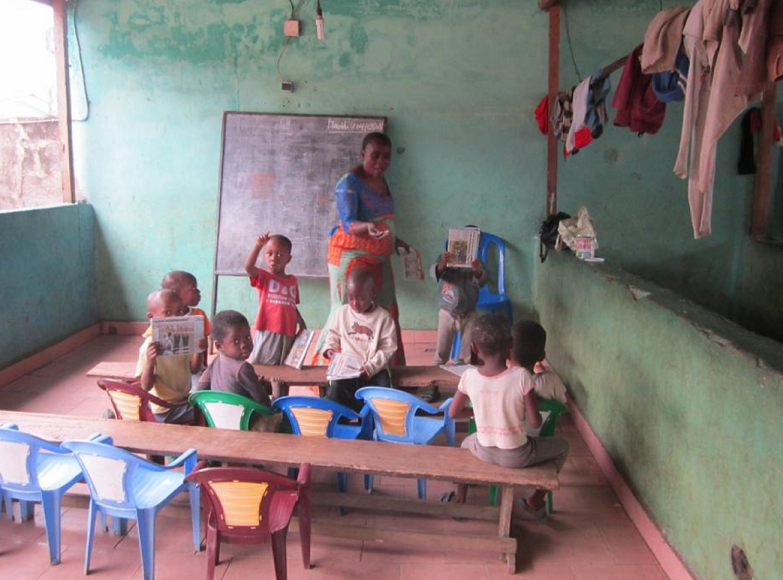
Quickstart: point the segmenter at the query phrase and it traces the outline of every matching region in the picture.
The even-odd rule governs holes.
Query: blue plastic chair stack
[[[364,407],[359,414],[348,408],[330,400],[304,396],[286,396],[273,401],[272,407],[285,413],[295,435],[333,438],[342,439],[372,439],[372,418],[368,407]],[[339,491],[343,492],[347,491],[347,477],[345,473],[337,473]],[[365,488],[369,490],[371,485],[370,476],[365,475]],[[348,425],[340,420],[353,422]]]
[[[61,528],[61,498],[64,493],[83,478],[81,467],[68,449],[18,430],[16,425],[9,424],[0,426],[0,492],[5,502],[7,514],[12,515],[12,500],[19,500],[23,520],[32,518],[32,502],[41,503],[44,516],[51,564],[60,564]],[[90,439],[98,439],[100,435],[93,435]]]
[[[95,517],[97,513],[107,514],[119,518],[136,520],[141,553],[144,580],[152,580],[154,576],[155,550],[155,520],[157,512],[182,491],[189,491],[194,545],[196,553],[200,550],[200,518],[198,490],[196,484],[185,482],[185,477],[195,469],[197,461],[195,449],[190,449],[165,466],[149,462],[135,455],[111,445],[111,439],[107,439],[109,444],[102,443],[71,441],[63,443],[63,447],[72,451],[81,466],[90,491],[86,550],[85,555],[85,575],[89,571],[94,535]],[[173,470],[184,465],[184,471]]]
[[[448,445],[453,446],[455,441],[455,422],[447,413],[453,398],[447,399],[437,408],[408,393],[390,388],[376,387],[365,387],[358,390],[355,395],[357,399],[363,399],[366,406],[370,408],[374,421],[373,439],[377,440],[396,443],[424,445],[428,444],[441,434],[445,434]],[[426,480],[418,479],[418,499],[426,499]],[[422,416],[416,416],[419,411],[432,415],[444,414],[441,419],[432,419]],[[372,475],[370,479],[369,491],[372,489]]]

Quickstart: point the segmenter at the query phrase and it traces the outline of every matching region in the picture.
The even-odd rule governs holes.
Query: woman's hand
[[[378,224],[372,222],[368,224],[367,231],[367,236],[374,240],[379,240],[384,238],[391,232],[387,229]]]

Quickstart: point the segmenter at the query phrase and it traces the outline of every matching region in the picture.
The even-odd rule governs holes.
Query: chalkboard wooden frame
[[[349,144],[351,149],[355,148],[357,163],[362,138],[370,130],[378,130],[377,124],[380,123],[380,130],[385,132],[387,127],[388,119],[383,116],[304,114],[231,111],[225,111],[222,120],[221,146],[219,180],[218,187],[217,220],[213,269],[213,284],[212,315],[216,312],[219,276],[245,276],[244,271],[235,271],[231,268],[225,268],[225,257],[228,250],[223,249],[223,268],[220,267],[221,255],[221,249],[226,246],[230,247],[230,241],[221,242],[221,226],[226,226],[222,222],[226,217],[223,213],[225,204],[236,204],[243,201],[252,202],[251,193],[237,192],[229,187],[229,194],[224,193],[224,185],[226,181],[226,172],[227,154],[226,150],[231,148],[227,141],[227,127],[230,120],[241,120],[234,116],[247,117],[245,121],[279,123],[285,122],[292,123],[300,123],[312,120],[318,123],[306,128],[313,132],[313,141],[317,142],[318,138],[323,139],[325,135],[334,134],[336,142],[338,135],[355,137],[356,143]],[[260,233],[266,229],[272,229],[276,232],[287,234],[286,229],[277,227],[269,228],[267,223],[254,224],[253,219],[259,220],[249,213],[242,216],[252,220],[242,226],[243,230]],[[333,133],[329,131],[331,119],[335,119],[336,123],[353,120],[361,121],[364,126],[375,123],[376,127],[359,130],[336,127]],[[323,183],[315,178],[308,182],[309,176],[304,178],[300,175],[297,177],[305,183],[305,190],[309,187],[315,188],[319,186],[323,187]],[[323,273],[305,273],[293,271],[297,276],[302,278],[311,277],[316,278],[327,277],[325,266]],[[285,142],[281,142],[280,147],[276,147],[271,157],[258,162],[268,161],[281,151],[287,151]],[[265,127],[260,125],[254,129],[261,131],[266,130],[271,131],[275,126]],[[308,251],[308,247],[298,248],[294,247],[294,253]],[[292,157],[284,159],[284,163],[294,163],[298,160]],[[353,165],[349,164],[340,171],[348,172]],[[236,262],[236,248],[231,255],[232,262]],[[252,244],[253,235],[247,245],[247,252]],[[224,195],[234,195],[230,202]],[[236,159],[229,159],[228,164],[236,163]],[[346,143],[342,142],[338,145],[345,149]],[[326,255],[324,254],[322,263],[326,264]],[[333,188],[334,184],[328,183],[329,189]],[[322,120],[327,122],[325,131]],[[265,202],[256,202],[259,206]],[[262,223],[265,217],[260,217]],[[280,139],[285,139],[284,134]],[[334,142],[333,146],[339,146]],[[327,227],[335,225],[331,223]],[[274,137],[279,135],[275,132]]]

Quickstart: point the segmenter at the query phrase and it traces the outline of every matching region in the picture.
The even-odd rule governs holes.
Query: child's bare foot
[[[288,395],[289,389],[289,385],[279,378],[271,378],[272,388],[272,396],[276,399]]]

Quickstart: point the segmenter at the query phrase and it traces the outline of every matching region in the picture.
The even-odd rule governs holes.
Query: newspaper
[[[160,350],[158,356],[168,356],[191,355],[204,351],[197,345],[204,336],[204,319],[201,315],[151,319],[152,335],[152,340],[160,345]]]
[[[478,255],[480,239],[480,230],[477,228],[449,228],[448,251],[451,255],[448,267],[460,267],[469,268]]]
[[[424,280],[424,274],[420,252],[415,248],[409,245],[409,252],[402,248],[399,250],[403,263],[403,280]]]
[[[327,380],[339,380],[343,379],[356,378],[360,376],[363,363],[362,359],[353,355],[341,353],[334,353],[327,371]]]
[[[303,329],[298,334],[284,362],[285,365],[298,369],[302,368],[306,355],[314,336],[314,331],[310,329]]]

